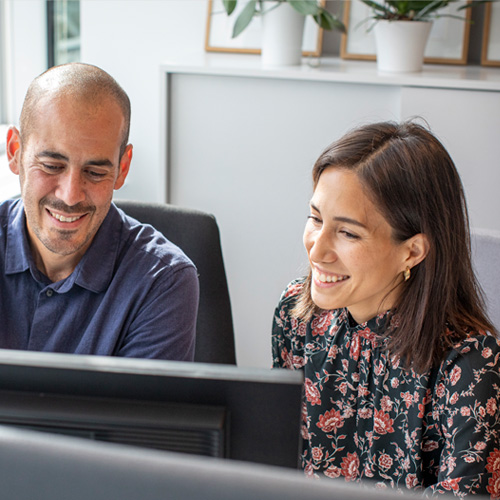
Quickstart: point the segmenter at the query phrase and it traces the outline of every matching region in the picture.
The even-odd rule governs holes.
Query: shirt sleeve
[[[197,272],[194,266],[185,266],[157,280],[144,299],[123,340],[116,355],[126,357],[173,360],[182,361],[192,361],[194,357],[197,315],[199,299],[199,285]]]
[[[499,411],[500,379],[498,362],[500,353],[496,340],[490,336],[479,336],[470,340],[447,361],[435,388],[433,411],[440,413],[441,431],[444,443],[439,465],[438,482],[425,491],[432,496],[444,493],[452,493],[460,497],[466,494],[487,494],[494,498],[500,498],[500,415]]]

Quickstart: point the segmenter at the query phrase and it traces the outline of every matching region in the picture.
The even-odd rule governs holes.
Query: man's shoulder
[[[151,225],[142,223],[126,214],[119,208],[112,206],[112,209],[116,211],[121,221],[121,239],[120,252],[127,260],[138,261],[148,261],[152,265],[158,265],[174,269],[178,269],[186,267],[194,267],[193,263],[182,249],[169,240],[159,231]]]
[[[0,217],[5,218],[11,217],[10,216],[14,213],[12,212],[17,212],[21,204],[22,203],[20,199],[9,199],[1,201],[0,202]]]
[[[8,199],[0,202],[0,226],[2,229],[2,235],[6,231],[10,221],[12,221],[19,213],[22,209],[22,201],[19,199]]]

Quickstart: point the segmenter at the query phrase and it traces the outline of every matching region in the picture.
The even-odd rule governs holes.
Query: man
[[[36,78],[29,87],[20,117],[20,130],[10,127],[7,137],[7,154],[11,171],[20,176],[21,200],[8,200],[0,204],[0,348],[181,360],[193,360],[196,318],[198,303],[198,281],[195,267],[182,251],[149,226],[145,226],[128,217],[112,204],[113,191],[123,185],[129,170],[132,156],[132,145],[128,143],[130,116],[130,102],[125,92],[110,75],[95,66],[75,63],[52,68]]]

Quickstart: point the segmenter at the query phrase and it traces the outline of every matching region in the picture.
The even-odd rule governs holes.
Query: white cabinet
[[[474,225],[500,229],[500,197],[495,192],[500,185],[500,69],[429,66],[419,75],[383,76],[377,74],[375,63],[325,59],[319,68],[302,67],[270,70],[261,69],[258,56],[211,54],[202,62],[164,65],[161,69],[162,100],[165,111],[161,126],[164,149],[166,199],[172,203],[212,212],[219,222],[235,322],[238,363],[243,366],[271,366],[270,337],[273,311],[282,290],[288,281],[305,273],[307,262],[301,240],[311,194],[310,168],[325,146],[359,123],[383,120],[397,120],[416,115],[423,116],[448,148],[462,175]]]

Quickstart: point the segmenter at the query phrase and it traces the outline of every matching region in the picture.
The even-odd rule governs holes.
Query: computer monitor
[[[301,372],[194,363],[5,350],[0,350],[0,424],[35,430],[150,448],[297,468],[301,444],[300,433],[301,395],[303,378]]]
[[[391,490],[363,487],[352,482],[346,482],[343,478],[319,480],[307,479],[302,471],[253,463],[174,453],[74,438],[70,436],[52,435],[0,425],[0,474],[2,498],[20,500],[185,500],[274,500],[279,499],[300,500],[403,500],[408,497],[422,499],[422,492],[417,496],[409,493],[405,495]]]

